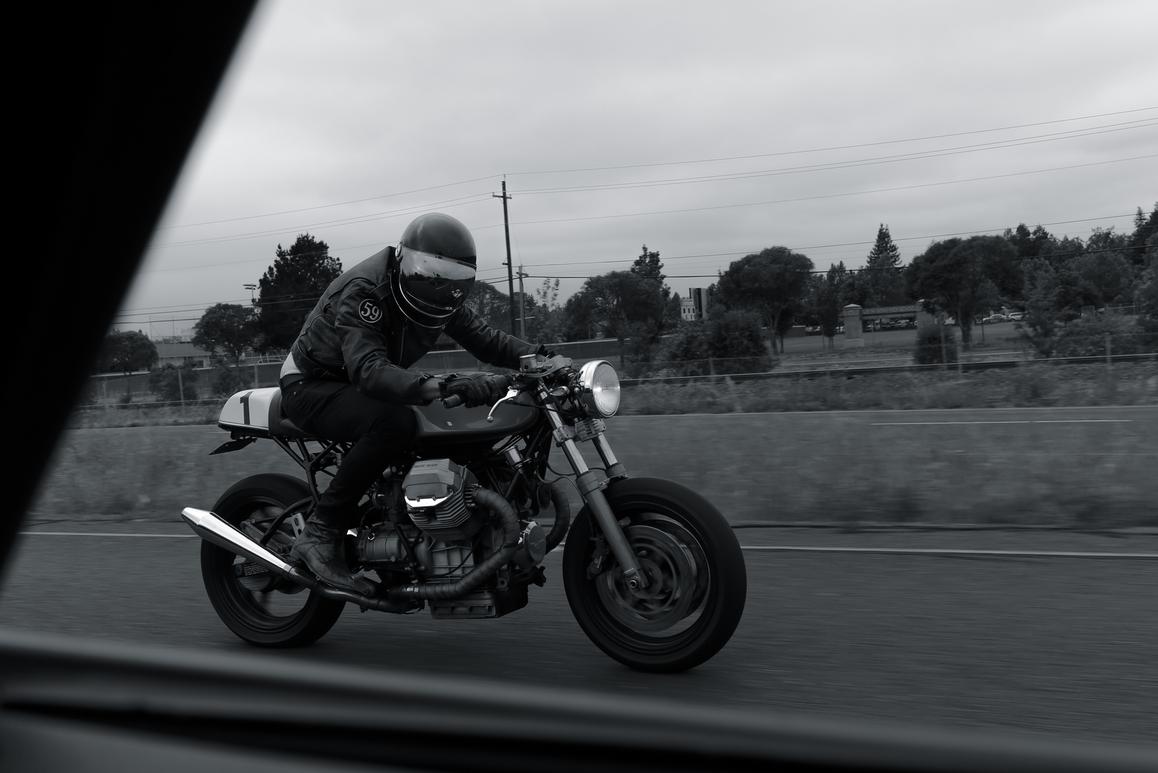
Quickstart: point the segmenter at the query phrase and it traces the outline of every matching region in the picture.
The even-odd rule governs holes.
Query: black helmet
[[[477,261],[474,239],[464,224],[449,215],[438,213],[420,215],[408,225],[403,234],[393,268],[390,273],[391,291],[399,311],[412,323],[429,328],[442,328],[465,302],[474,284]]]

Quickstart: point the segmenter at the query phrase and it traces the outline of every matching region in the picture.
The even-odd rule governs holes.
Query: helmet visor
[[[459,260],[401,247],[397,282],[403,296],[401,300],[422,316],[437,319],[446,319],[464,304],[474,284],[476,271],[474,266]]]

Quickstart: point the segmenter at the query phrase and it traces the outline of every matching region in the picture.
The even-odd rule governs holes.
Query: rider
[[[514,370],[521,355],[551,353],[489,326],[465,304],[476,277],[475,239],[461,221],[442,213],[419,215],[403,232],[398,249],[389,246],[344,272],[328,286],[306,319],[282,367],[280,379],[285,414],[304,431],[321,438],[352,443],[293,548],[290,559],[307,567],[326,584],[366,595],[376,588],[368,579],[353,576],[344,557],[344,533],[356,524],[358,502],[385,468],[404,461],[417,433],[416,416],[409,406],[427,404],[440,397],[460,395],[467,407],[493,403],[505,393],[505,378],[489,374],[455,377],[443,382],[431,375],[407,369],[431,349],[443,331],[479,360]]]

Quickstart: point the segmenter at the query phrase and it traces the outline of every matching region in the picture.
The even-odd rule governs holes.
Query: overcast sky
[[[206,308],[218,302],[246,303],[279,244],[287,247],[303,232],[325,241],[346,268],[397,240],[409,219],[424,211],[448,211],[473,229],[479,249],[480,276],[507,290],[500,185],[508,180],[512,260],[529,274],[528,293],[549,276],[561,276],[561,300],[580,288],[584,277],[628,267],[643,245],[660,252],[671,287],[683,296],[744,254],[781,244],[807,254],[820,269],[838,260],[861,266],[881,223],[888,225],[906,263],[941,234],[991,232],[1022,222],[1085,238],[1095,226],[1130,230],[1135,208],[1151,209],[1158,197],[1158,2],[768,2],[601,2],[312,2],[275,0],[259,5],[117,323],[158,336],[185,333]]]

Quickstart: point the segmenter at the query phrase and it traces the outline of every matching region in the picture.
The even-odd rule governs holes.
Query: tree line
[[[977,315],[1004,307],[1024,311],[1023,332],[1043,356],[1071,352],[1080,340],[1113,334],[1126,347],[1158,349],[1158,202],[1147,215],[1139,206],[1130,232],[1095,227],[1088,238],[1053,235],[1042,226],[1017,225],[1001,234],[936,239],[905,265],[886,224],[881,224],[862,267],[850,268],[839,262],[819,272],[810,257],[784,246],[771,246],[733,261],[707,289],[708,307],[704,321],[682,321],[680,296],[668,286],[659,251],[644,245],[630,268],[590,277],[574,295],[560,303],[558,280],[546,279],[529,293],[516,292],[513,300],[488,282],[477,282],[467,304],[493,327],[508,329],[513,301],[520,332],[530,341],[560,342],[613,337],[620,343],[621,365],[642,373],[664,363],[724,358],[747,360],[750,367],[769,367],[783,351],[783,338],[794,325],[816,326],[831,346],[849,303],[867,307],[905,305],[919,302],[956,320],[964,349],[970,349]],[[214,394],[227,394],[239,387],[238,365],[248,352],[279,353],[287,350],[323,289],[343,271],[325,242],[304,233],[286,250],[279,243],[251,306],[221,303],[207,308],[194,327],[192,343],[210,353],[216,366],[211,387]],[[131,372],[154,368],[158,359],[152,342],[140,331],[110,333],[98,364],[100,372]],[[1132,314],[1091,321],[1085,310],[1128,306]]]

